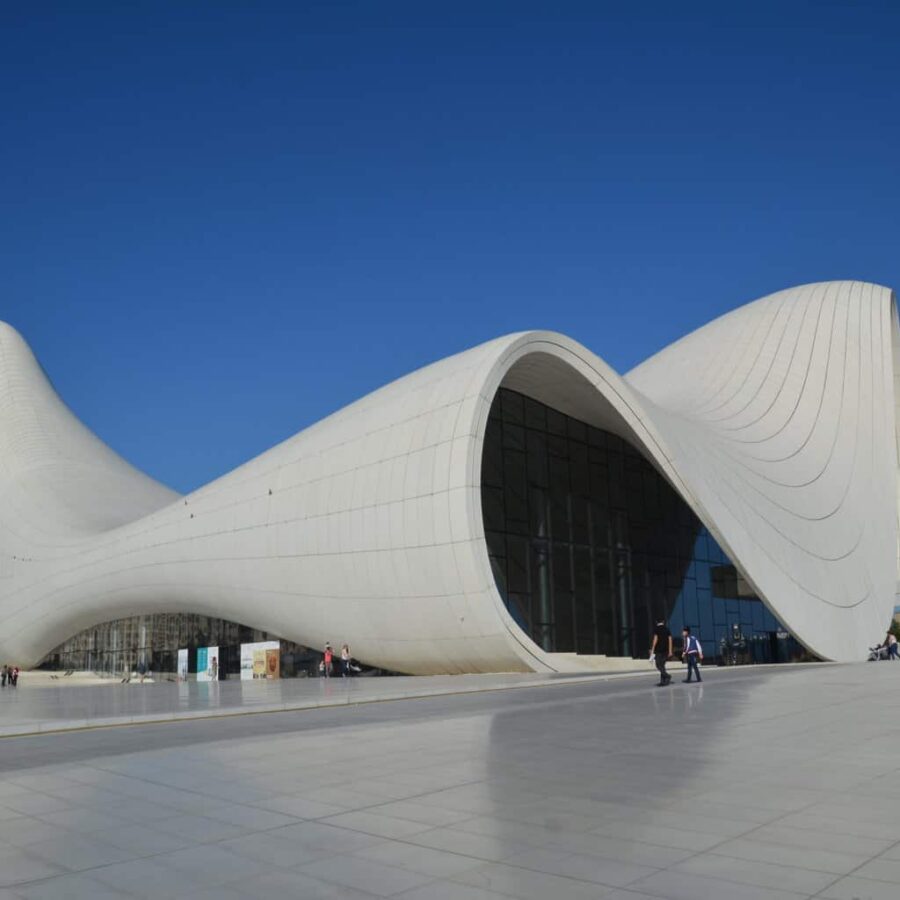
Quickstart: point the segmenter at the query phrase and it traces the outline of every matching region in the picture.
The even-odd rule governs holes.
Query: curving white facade
[[[182,498],[131,467],[82,426],[58,397],[20,335],[0,324],[0,658],[31,665],[75,632],[113,618],[153,612],[196,612],[244,623],[308,646],[346,640],[364,662],[410,673],[571,669],[579,661],[544,652],[514,621],[501,598],[489,563],[481,507],[482,448],[489,409],[499,387],[509,388],[624,439],[652,462],[710,531],[763,601],[806,647],[827,660],[859,660],[891,621],[898,570],[898,446],[896,428],[900,339],[892,291],[861,282],[832,282],[789,289],[749,304],[688,335],[622,378],[582,345],[557,333],[531,332],[506,336],[425,367],[365,397],[210,484]]]

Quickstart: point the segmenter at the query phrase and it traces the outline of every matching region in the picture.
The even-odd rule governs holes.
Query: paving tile
[[[113,846],[129,851],[133,857],[145,857],[177,850],[191,845],[195,842],[183,836],[171,834],[164,830],[164,826],[154,828],[133,824],[127,824],[123,826],[102,831],[92,832],[95,838]]]
[[[684,873],[717,878],[727,881],[768,888],[773,888],[805,894],[814,894],[834,881],[834,874],[790,866],[772,864],[759,861],[751,861],[722,856],[712,852],[695,856],[670,868],[671,873]]]
[[[366,811],[352,811],[321,820],[321,823],[389,838],[404,838],[430,830],[430,826],[404,819],[395,818]]]
[[[91,835],[67,835],[28,845],[28,853],[53,865],[72,871],[81,871],[111,864],[133,858],[133,853],[97,839]]]
[[[881,856],[866,863],[853,872],[854,876],[867,879],[889,882],[900,886],[900,859],[892,859]]]
[[[10,888],[23,883],[57,875],[65,871],[62,867],[48,863],[46,860],[31,855],[25,850],[16,848],[8,850],[0,851],[0,887]]]
[[[259,894],[248,886],[244,891],[233,886],[216,885],[215,887],[205,888],[181,895],[184,900],[258,900]]]
[[[726,897],[730,900],[799,900],[810,895],[751,885],[746,885],[720,879],[666,871],[657,873],[628,885],[629,889],[669,900],[721,900]]]
[[[404,819],[432,826],[448,826],[471,818],[471,814],[467,811],[450,810],[437,806],[421,803],[416,800],[404,800],[383,804],[368,808],[369,812],[390,816],[394,818]]]
[[[443,878],[484,865],[483,860],[468,856],[395,841],[386,842],[353,854],[362,859],[389,865],[438,878]]]
[[[779,823],[755,829],[748,837],[755,842],[776,844],[780,846],[842,853],[864,857],[887,850],[895,843],[893,839],[870,836],[861,836],[830,831],[827,822],[820,822],[816,816],[810,816],[805,823],[808,827],[800,828]]]
[[[272,797],[258,801],[255,805],[261,809],[284,814],[296,819],[317,819],[335,815],[345,808],[299,796],[285,796],[283,797]]]
[[[861,855],[843,853],[831,850],[792,847],[754,841],[748,838],[740,838],[722,843],[715,848],[717,854],[738,859],[798,867],[838,875],[848,874],[864,863],[867,859]]]
[[[723,842],[723,836],[694,830],[674,828],[636,822],[617,822],[613,821],[598,826],[593,833],[615,838],[635,840],[645,843],[693,851],[701,851],[709,849]]]
[[[52,839],[65,837],[71,834],[69,830],[52,824],[41,819],[28,816],[15,817],[0,819],[0,842],[17,847],[26,847],[31,844]]]
[[[826,900],[897,900],[897,885],[891,882],[877,881],[853,876],[842,878],[825,889],[817,896]]]
[[[17,886],[16,891],[19,897],[28,900],[133,900],[134,895],[116,889],[82,873],[65,875],[24,885]]]
[[[528,847],[523,843],[494,837],[472,834],[448,828],[436,828],[405,838],[408,843],[468,856],[486,861],[500,861],[510,856],[527,851]]]
[[[60,810],[47,814],[42,814],[35,817],[53,826],[81,834],[96,832],[122,826],[129,823],[127,819],[114,815],[108,811],[80,806],[65,810]]]
[[[569,854],[560,856],[554,859],[529,862],[527,858],[517,858],[517,864],[524,868],[529,868],[564,877],[611,887],[622,887],[630,884],[657,871],[655,868],[582,854]]]
[[[381,897],[389,897],[422,885],[434,880],[431,876],[354,857],[340,856],[322,860],[299,867],[297,871],[323,881],[371,893]]]
[[[339,851],[328,848],[318,848],[292,840],[282,839],[276,832],[268,831],[244,835],[221,842],[216,845],[230,853],[273,867],[290,868],[330,856],[337,855]]]
[[[595,883],[507,865],[499,862],[466,871],[452,876],[453,881],[525,900],[591,900],[608,896],[608,892]]]
[[[463,884],[449,884],[445,882],[427,884],[398,895],[398,900],[508,900],[509,895],[487,890],[480,887]]]
[[[218,845],[201,845],[154,857],[154,861],[195,876],[204,885],[213,886],[254,877],[264,873],[267,867],[246,857],[237,855]]]
[[[330,851],[334,854],[352,852],[381,843],[383,838],[348,829],[340,828],[316,822],[304,822],[278,829],[275,833],[281,839],[308,847]]]
[[[2,803],[3,807],[12,812],[27,815],[37,815],[50,813],[60,810],[71,809],[71,803],[42,793],[31,791],[30,792],[5,798]]]
[[[210,886],[203,876],[177,869],[166,864],[163,857],[134,860],[92,870],[90,876],[117,890],[120,890],[141,898],[178,897],[195,890]]]
[[[225,822],[219,822],[200,815],[175,815],[165,819],[164,827],[166,832],[196,842],[210,842],[219,841],[245,833],[248,829]]]
[[[346,885],[326,882],[295,871],[291,872],[270,872],[252,880],[231,885],[232,889],[243,890],[254,900],[261,898],[298,898],[298,900],[371,900],[377,895],[351,888]]]
[[[241,828],[257,831],[267,830],[298,822],[298,817],[242,804],[234,804],[221,807],[205,812],[202,817]]]

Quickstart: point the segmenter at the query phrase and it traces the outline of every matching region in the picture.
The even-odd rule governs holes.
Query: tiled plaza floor
[[[581,675],[535,674],[506,674],[415,677],[309,678],[247,681],[233,680],[212,683],[174,682],[121,684],[115,679],[105,683],[86,685],[61,680],[49,684],[45,673],[24,672],[17,688],[0,688],[0,736],[76,729],[116,724],[128,724],[315,708],[421,697],[552,684],[560,680],[574,681],[587,679],[632,677],[634,673],[608,673]],[[647,663],[640,664],[640,674],[648,672]]]
[[[574,683],[301,711],[0,739],[0,898],[162,897],[231,899],[269,896],[347,900],[378,897],[430,900],[713,898],[784,900],[791,898],[894,898],[900,890],[900,666],[882,663],[852,666],[706,671],[704,684],[652,688],[653,677]]]

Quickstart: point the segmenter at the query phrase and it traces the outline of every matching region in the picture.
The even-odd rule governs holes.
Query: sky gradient
[[[622,372],[685,333],[751,299],[795,284],[846,277],[900,286],[900,53],[900,5],[887,3],[607,4],[244,3],[36,4],[0,10],[0,92],[5,125],[0,143],[0,317],[22,332],[72,411],[135,465],[182,492],[198,487],[384,383],[423,365],[504,333],[533,328],[559,330],[579,340]]]

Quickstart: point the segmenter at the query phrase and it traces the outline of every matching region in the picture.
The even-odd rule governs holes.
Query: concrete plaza
[[[264,896],[358,900],[375,897],[434,900],[699,898],[893,898],[900,889],[899,667],[883,664],[706,670],[704,683],[655,689],[653,675],[525,683],[518,688],[222,717],[0,738],[0,898],[206,897],[227,900]],[[12,700],[0,694],[0,725],[11,708]]]

